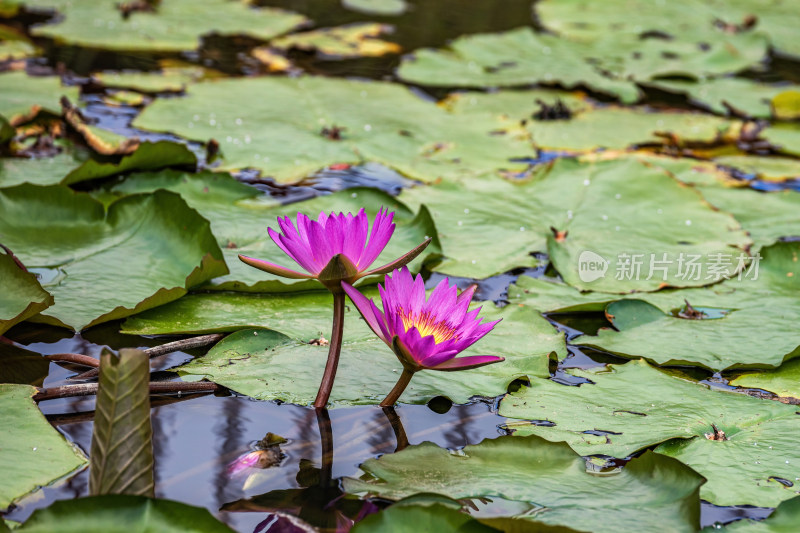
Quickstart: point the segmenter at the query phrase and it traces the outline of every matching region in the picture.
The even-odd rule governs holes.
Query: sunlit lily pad
[[[15,261],[12,256],[0,250],[0,336],[14,325],[31,317],[53,304],[53,297],[42,288],[35,275],[22,269]]]
[[[782,397],[789,397],[800,398],[800,360],[797,359],[786,362],[777,369],[743,374],[737,377],[730,382],[733,385],[742,387],[763,389],[776,394]]]
[[[698,474],[676,461],[651,452],[629,462],[623,469],[595,475],[588,471],[584,459],[562,444],[550,443],[536,437],[501,437],[465,447],[456,453],[428,442],[376,459],[369,459],[360,466],[366,474],[360,479],[345,478],[344,487],[347,492],[374,495],[395,500],[421,492],[431,492],[457,499],[472,499],[478,510],[470,513],[478,517],[515,516],[520,520],[535,520],[550,525],[563,525],[584,531],[603,532],[643,529],[689,531],[696,528],[699,518],[698,488],[703,481]]]
[[[40,283],[54,296],[56,303],[36,318],[80,330],[91,325],[123,317],[174,300],[185,294],[187,288],[226,273],[221,252],[205,221],[177,195],[165,191],[123,198],[110,206],[107,215],[101,204],[87,195],[74,192],[63,186],[44,187],[25,184],[0,190],[0,237],[29,268],[42,275]]]
[[[207,378],[248,396],[264,400],[280,400],[303,405],[311,404],[314,400],[324,368],[328,346],[308,343],[321,335],[329,336],[330,314],[325,321],[322,314],[329,306],[319,306],[314,314],[315,326],[292,332],[292,336],[305,342],[299,342],[270,331],[245,330],[232,334],[217,345],[205,356],[177,369],[180,374]],[[401,403],[423,403],[437,396],[445,396],[457,403],[467,403],[474,395],[493,397],[506,391],[509,384],[516,378],[549,375],[548,368],[551,353],[565,355],[564,338],[532,309],[517,306],[497,309],[488,303],[481,314],[490,320],[503,319],[493,332],[463,353],[467,355],[503,355],[507,360],[496,364],[461,372],[422,371],[417,373],[406,391],[400,399]],[[352,307],[345,325],[345,339],[336,380],[330,400],[334,406],[361,404],[377,404],[391,389],[403,369],[390,349],[370,332]],[[280,328],[276,323],[285,320],[290,324],[298,319],[282,310],[275,322],[269,314],[263,314],[258,322],[266,326]],[[365,380],[363,370],[366,361],[370,366],[370,379]],[[243,303],[238,306],[239,315],[249,311]],[[219,297],[210,296],[207,305],[219,308],[213,301]]]
[[[289,49],[294,48],[309,51],[315,51],[320,55],[346,58],[353,57],[367,57],[398,53],[402,50],[399,45],[378,38],[381,34],[391,33],[392,27],[388,25],[375,23],[357,23],[348,25],[329,28],[323,28],[300,33],[295,33],[271,41],[271,46],[280,49]]]
[[[233,533],[232,529],[218,520],[206,509],[168,500],[146,498],[142,496],[122,495],[109,495],[86,497],[73,500],[57,501],[48,507],[36,511],[17,531],[28,533],[46,533],[54,531],[65,533],[128,533],[132,531],[171,533]]]
[[[800,155],[800,125],[793,123],[777,123],[765,129],[761,136],[783,153],[789,154],[797,156]]]
[[[655,290],[667,282],[677,286],[704,285],[706,280],[679,279],[676,258],[682,253],[708,255],[718,253],[736,254],[749,240],[729,215],[712,210],[695,191],[683,186],[661,170],[630,160],[584,163],[574,160],[558,160],[553,165],[519,179],[501,180],[475,180],[410,189],[401,193],[400,200],[409,205],[426,204],[433,214],[445,258],[435,269],[448,274],[482,278],[520,266],[533,266],[537,262],[529,253],[549,251],[554,266],[568,283],[585,290],[619,292]],[[646,268],[637,280],[634,275],[617,279],[617,264],[633,253],[666,255],[673,261],[665,279],[658,275],[649,280]],[[589,280],[579,270],[582,254],[587,250],[610,262],[606,275]],[[563,240],[553,239],[551,228],[567,234]]]
[[[519,435],[535,434],[552,441],[565,441],[581,455],[600,454],[623,457],[643,448],[661,443],[656,452],[671,455],[709,479],[700,491],[701,497],[718,505],[746,504],[770,507],[796,495],[796,488],[784,486],[775,477],[794,480],[800,459],[794,437],[800,423],[795,407],[731,392],[714,390],[661,372],[640,360],[592,371],[570,370],[572,374],[592,381],[577,387],[566,387],[549,380],[533,380],[530,386],[504,398],[500,406],[500,414],[511,418],[554,422],[550,427],[522,421],[508,424]]]
[[[794,86],[788,88],[784,91],[774,96],[771,101],[772,112],[775,118],[783,120],[795,120],[800,118],[800,87]]]
[[[567,89],[584,86],[600,92],[616,96],[628,103],[638,100],[640,94],[636,86],[629,81],[609,79],[581,56],[589,50],[582,44],[568,41],[551,35],[533,33],[531,28],[525,27],[502,33],[473,35],[456,38],[447,50],[424,49],[415,51],[413,56],[404,59],[398,71],[398,76],[403,80],[424,85],[446,87],[511,87],[540,83],[558,85]]]
[[[62,16],[53,23],[36,26],[32,31],[35,36],[51,38],[61,43],[87,47],[126,51],[176,52],[194,50],[199,47],[202,36],[214,33],[221,35],[242,35],[266,40],[286,32],[304,23],[306,19],[301,15],[277,9],[256,7],[243,0],[230,1],[222,0],[166,0],[158,3],[152,11],[136,10],[124,16],[117,4],[110,2],[73,2],[61,0],[27,0],[23,3],[29,9],[39,11],[57,11]]]
[[[294,182],[330,164],[373,161],[385,164],[412,178],[428,181],[480,175],[500,169],[517,167],[509,159],[528,155],[532,152],[529,142],[490,135],[491,125],[481,124],[473,118],[454,116],[429,101],[424,101],[404,86],[389,83],[354,81],[315,77],[287,78],[268,77],[214,81],[195,84],[185,98],[157,99],[134,122],[135,126],[146,129],[171,132],[199,141],[218,140],[222,156],[220,170],[255,168],[281,182]],[[252,98],[261,93],[269,98]]]
[[[0,92],[4,96],[0,101],[0,114],[6,117],[12,125],[16,126],[34,117],[41,110],[45,110],[53,114],[60,115],[61,111],[60,99],[63,95],[73,101],[77,101],[80,89],[76,86],[68,87],[62,86],[60,76],[29,76],[23,71],[12,72],[0,74]]]
[[[318,289],[322,286],[315,281],[282,278],[253,268],[238,260],[238,253],[292,268],[300,268],[268,237],[267,227],[277,228],[277,216],[289,216],[294,220],[299,211],[315,218],[321,211],[356,212],[363,207],[372,220],[381,206],[394,212],[395,233],[384,251],[373,264],[377,267],[391,262],[416,247],[428,237],[436,237],[436,232],[428,211],[421,208],[416,214],[386,193],[366,188],[351,189],[297,204],[282,206],[273,198],[262,194],[256,189],[239,182],[227,174],[210,172],[191,174],[174,171],[165,171],[158,173],[133,175],[110,191],[115,194],[130,194],[165,189],[179,193],[191,207],[198,210],[209,221],[229,266],[230,274],[214,280],[206,289],[266,292]],[[435,241],[410,267],[418,270],[426,258],[438,254],[438,246]]]
[[[40,487],[69,474],[84,465],[87,461],[84,455],[74,446],[68,443],[47,421],[31,398],[36,391],[34,387],[24,385],[0,384],[0,409],[3,413],[4,423],[4,430],[0,436],[0,466],[4,474],[4,480],[0,487],[0,509],[7,509],[15,500]]]

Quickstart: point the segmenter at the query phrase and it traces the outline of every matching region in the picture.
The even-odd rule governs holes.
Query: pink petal
[[[377,309],[369,298],[368,299],[360,292],[351,285],[343,281],[341,285],[344,290],[374,333],[383,341],[388,344],[389,341],[385,333],[385,328],[380,325],[384,318],[381,314],[375,315]]]
[[[288,255],[309,272],[316,275],[321,269],[316,263],[308,247],[295,240],[292,240],[282,235],[277,236],[282,245],[282,249],[288,252]]]
[[[248,257],[247,256],[239,255],[239,259],[243,262],[251,266],[278,276],[294,279],[308,279],[313,277],[313,276],[295,271],[275,264],[267,261]]]
[[[461,322],[462,316],[453,317],[453,311],[456,306],[458,291],[456,286],[449,286],[449,278],[445,278],[439,282],[430,295],[423,309],[439,321],[446,321],[454,326]]]
[[[498,362],[504,361],[504,358],[499,356],[483,355],[477,356],[468,356],[450,359],[434,367],[429,367],[430,370],[451,371],[462,370],[475,368]]]
[[[384,214],[383,207],[376,216],[371,233],[364,252],[358,263],[358,267],[363,270],[369,267],[377,258],[383,250],[391,237],[396,226],[391,222],[395,213]]]
[[[465,317],[474,294],[477,288],[477,286],[473,284],[459,294],[457,298],[456,303],[451,314],[455,317],[459,317],[456,323],[463,321],[461,317]]]
[[[325,267],[334,254],[324,227],[319,222],[311,222],[308,227],[310,248],[313,255],[315,264],[320,265],[320,269]]]
[[[354,264],[358,265],[364,251],[369,228],[368,219],[363,208],[355,216],[348,214],[346,220],[346,232],[343,252]]]

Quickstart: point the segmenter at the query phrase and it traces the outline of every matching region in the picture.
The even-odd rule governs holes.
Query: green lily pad
[[[176,369],[180,374],[205,378],[257,399],[286,401],[294,404],[309,405],[314,401],[325,364],[328,346],[307,343],[321,334],[328,336],[330,314],[325,325],[321,315],[328,306],[317,308],[315,326],[291,334],[304,342],[295,341],[274,331],[243,330],[232,334],[215,346],[207,355]],[[517,306],[500,309],[487,305],[481,315],[489,320],[504,319],[492,332],[466,351],[464,355],[503,355],[506,361],[463,372],[419,371],[399,401],[406,403],[424,403],[437,396],[446,396],[456,403],[465,403],[475,396],[494,397],[506,391],[509,384],[515,379],[549,375],[549,362],[551,355],[562,356],[566,354],[563,336],[534,310]],[[334,406],[376,404],[389,392],[396,382],[402,367],[390,349],[371,333],[352,308],[346,316],[345,337],[337,377],[330,400]],[[370,380],[363,380],[364,361],[370,361]],[[277,328],[282,327],[266,315],[260,321]],[[298,314],[293,309],[288,321],[295,321]],[[241,304],[236,311],[241,314],[247,309]]]
[[[727,114],[731,109],[722,102],[726,103],[735,111],[755,118],[771,118],[773,114],[772,99],[794,86],[764,84],[741,78],[719,78],[697,82],[670,80],[660,80],[649,83],[654,87],[674,93],[688,96],[693,103],[719,114]]]
[[[28,533],[46,533],[54,531],[65,533],[128,533],[132,531],[170,533],[233,533],[232,529],[215,519],[207,509],[192,506],[174,501],[127,495],[103,495],[55,502],[48,507],[36,511],[17,531]]]
[[[401,47],[395,43],[382,40],[376,37],[392,31],[392,26],[376,23],[356,23],[347,25],[329,28],[322,28],[300,33],[294,33],[274,40],[269,44],[274,48],[286,50],[294,48],[309,51],[315,51],[324,56],[330,56],[342,58],[382,56],[388,54],[395,54],[401,52]]]
[[[515,516],[521,521],[534,520],[550,525],[562,525],[585,531],[602,532],[642,529],[688,531],[695,529],[699,518],[698,488],[704,482],[698,474],[676,461],[657,454],[648,453],[629,462],[623,469],[595,475],[588,471],[585,461],[565,445],[550,443],[537,437],[501,437],[465,447],[456,453],[428,442],[409,447],[402,451],[366,461],[360,467],[365,473],[362,479],[344,478],[344,491],[359,494],[372,494],[395,500],[421,492],[437,493],[455,499],[488,499],[474,515],[478,517]]]
[[[431,102],[422,100],[406,87],[392,83],[355,81],[315,77],[287,78],[255,78],[213,81],[195,84],[184,98],[158,99],[133,121],[136,127],[158,131],[169,131],[188,138],[203,141],[213,138],[220,142],[222,158],[219,170],[250,168],[259,169],[279,182],[295,182],[330,164],[373,161],[387,165],[412,178],[428,181],[480,175],[515,166],[510,159],[531,154],[529,142],[490,135],[491,126],[466,117],[454,116]],[[269,98],[252,98],[260,94],[270,94]]]
[[[31,119],[41,110],[45,110],[53,114],[61,115],[60,97],[65,96],[74,102],[78,100],[80,91],[79,87],[63,87],[59,76],[28,76],[23,70],[8,73],[0,74],[0,93],[4,94],[0,104],[0,115],[4,115],[13,126],[21,124]]]
[[[769,517],[761,521],[746,519],[738,520],[724,527],[724,532],[745,533],[793,533],[800,519],[800,496],[782,502]]]
[[[206,70],[201,67],[193,66],[185,67],[167,67],[157,72],[118,72],[114,71],[94,73],[92,76],[97,82],[106,87],[127,89],[147,93],[176,92],[183,92],[189,84],[199,81],[206,75]]]
[[[168,141],[149,142],[145,141],[138,145],[135,151],[122,157],[118,163],[104,163],[91,159],[87,160],[77,168],[72,169],[59,183],[67,185],[110,176],[133,170],[152,170],[169,166],[190,167],[196,166],[197,159],[193,152],[184,144]]]
[[[34,36],[51,38],[60,43],[85,47],[124,51],[178,52],[198,49],[203,36],[211,34],[230,36],[240,35],[266,40],[286,32],[307,22],[302,15],[278,9],[254,7],[247,1],[205,0],[170,0],[158,3],[152,12],[135,10],[125,17],[115,3],[73,2],[62,0],[26,0],[23,4],[31,11],[57,11],[61,16],[55,23],[35,26],[32,31]]]
[[[578,387],[565,387],[549,380],[533,380],[531,385],[505,397],[500,404],[500,414],[509,418],[550,421],[556,425],[549,427],[521,421],[507,425],[519,435],[534,434],[552,441],[565,441],[581,455],[600,454],[623,457],[643,448],[661,443],[656,452],[673,456],[709,480],[700,490],[700,497],[718,505],[745,505],[772,506],[796,495],[795,489],[787,488],[773,477],[794,479],[800,456],[793,437],[800,422],[795,407],[731,392],[714,390],[661,372],[639,360],[592,371],[570,370],[571,374],[591,380],[592,384],[584,384]],[[714,426],[723,433],[726,440],[710,440],[715,434]]]
[[[15,137],[15,130],[4,116],[0,115],[0,145],[3,145]]]
[[[106,213],[101,204],[87,195],[74,192],[63,186],[46,187],[25,184],[0,190],[0,239],[16,252],[22,262],[42,275],[41,284],[54,296],[56,303],[36,319],[78,330],[106,321],[121,318],[175,300],[186,293],[187,288],[226,273],[221,252],[205,221],[176,194],[164,191],[124,198],[111,205]]]
[[[69,145],[62,143],[62,151],[51,157],[37,157],[33,158],[13,157],[0,158],[0,187],[9,187],[25,183],[40,185],[55,185],[61,183],[64,178],[79,166],[89,157],[88,152],[81,150],[75,150]]]
[[[750,388],[757,388],[772,392],[782,397],[789,397],[800,398],[800,360],[797,359],[786,362],[777,369],[758,372],[745,373],[738,376],[730,382],[731,385]]]
[[[450,87],[510,87],[540,83],[558,85],[566,89],[585,86],[597,91],[616,96],[626,103],[632,103],[639,99],[640,92],[631,81],[611,79],[605,76],[582,56],[589,51],[584,45],[549,35],[534,33],[531,28],[524,27],[503,33],[462,36],[454,40],[447,50],[424,49],[415,51],[413,56],[404,59],[397,72],[398,76],[405,81],[431,86]]]
[[[585,290],[620,292],[657,290],[665,281],[677,286],[704,285],[709,281],[682,279],[678,276],[676,259],[681,253],[707,255],[719,253],[733,254],[750,241],[729,215],[712,210],[694,190],[683,186],[661,170],[630,160],[589,163],[562,159],[528,177],[508,180],[473,180],[405,190],[399,198],[410,207],[424,203],[432,210],[445,260],[434,269],[448,274],[482,278],[517,267],[536,265],[536,260],[529,253],[549,250],[553,264],[568,283]],[[648,259],[651,253],[665,254],[673,261],[664,281],[661,275],[647,281],[648,272],[644,268],[642,276],[617,279],[617,269],[625,254],[641,253]],[[589,280],[579,269],[585,251],[609,262],[606,276]],[[552,238],[552,229],[569,232],[562,243]]]
[[[357,523],[351,531],[355,533],[361,532],[372,533],[416,533],[420,531],[457,531],[461,533],[497,533],[499,530],[483,524],[466,514],[440,504],[430,505],[395,505],[378,513],[369,516]]]
[[[5,25],[0,25],[0,61],[5,61],[21,59],[36,55],[39,51],[24,35],[13,28]]]
[[[791,179],[800,179],[800,161],[795,159],[780,157],[766,157],[737,155],[717,157],[714,161],[718,164],[738,169],[746,173],[756,175],[758,178],[769,181],[781,181]]]
[[[353,11],[372,15],[389,16],[394,16],[402,14],[408,9],[408,2],[405,0],[342,0],[342,6],[346,9]]]
[[[750,41],[770,42],[779,52],[798,56],[800,49],[791,37],[793,28],[800,24],[800,14],[792,2],[771,2],[768,7],[758,0],[738,0],[734,2],[719,0],[699,4],[691,0],[680,0],[656,4],[645,0],[626,1],[620,0],[591,4],[580,0],[546,0],[537,4],[535,9],[541,23],[547,28],[567,38],[589,43],[607,40],[609,36],[619,40],[638,40],[644,43],[652,42],[663,47],[666,52],[675,52],[677,44],[692,44],[696,55],[703,57],[710,68],[725,66],[725,71],[712,71],[717,74],[741,70],[747,66],[746,59],[756,62],[767,52],[761,48],[761,55],[757,57]],[[648,56],[631,56],[629,63],[637,63]],[[736,58],[745,63],[736,68]],[[672,73],[693,74],[684,70]]]
[[[24,385],[0,384],[0,407],[4,415],[5,428],[0,437],[0,466],[5,474],[4,482],[0,486],[0,509],[5,510],[16,500],[26,494],[65,476],[86,464],[87,459],[76,447],[68,443],[47,421],[31,398],[36,391],[34,387]]]
[[[291,268],[300,268],[268,237],[267,227],[277,228],[277,216],[290,216],[294,221],[298,211],[315,218],[321,211],[356,212],[363,207],[371,220],[382,206],[395,212],[394,222],[397,226],[390,242],[375,262],[376,267],[391,262],[416,247],[430,235],[435,241],[409,267],[417,271],[426,259],[437,254],[436,231],[427,209],[419,209],[416,214],[388,194],[373,189],[355,188],[292,205],[282,206],[273,198],[262,194],[257,190],[238,181],[227,174],[207,172],[192,174],[173,171],[135,174],[110,190],[114,194],[130,194],[165,189],[179,193],[189,205],[211,222],[211,228],[221,247],[231,274],[214,280],[204,288],[223,290],[274,292],[320,289],[321,285],[313,280],[293,280],[272,275],[242,263],[236,255],[241,254],[262,259]]]
[[[733,214],[754,241],[751,251],[773,244],[781,237],[800,236],[800,194],[791,190],[765,192],[743,187],[741,182],[732,179],[729,174],[720,170],[713,164],[691,159],[654,156],[634,156],[649,165],[658,166],[669,172],[682,182],[695,185],[709,203],[721,210]],[[718,164],[735,166],[748,172],[759,173],[764,180],[777,180],[790,177],[798,166],[792,159],[776,157],[724,156],[715,160]]]
[[[677,112],[658,112],[644,108],[592,107],[584,101],[565,93],[538,91],[503,91],[489,94],[475,93],[464,93],[451,98],[446,102],[454,113],[482,119],[482,123],[490,124],[494,135],[520,136],[527,132],[534,144],[541,148],[579,152],[601,149],[622,149],[641,144],[663,144],[667,134],[671,142],[686,143],[708,143],[724,137],[738,128],[736,124],[721,118],[697,113]],[[542,120],[537,117],[542,109],[539,100],[552,107],[557,99],[571,112],[572,118]],[[608,135],[608,131],[615,131],[613,136]]]
[[[46,292],[41,286],[35,275],[22,269],[14,260],[12,256],[0,250],[0,336],[14,325],[31,317],[54,304],[53,296]]]
[[[794,155],[800,155],[800,125],[793,123],[777,123],[765,129],[761,136],[783,153]]]

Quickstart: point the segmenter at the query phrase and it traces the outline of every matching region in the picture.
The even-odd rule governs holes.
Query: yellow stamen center
[[[457,337],[456,332],[456,328],[445,321],[436,321],[436,318],[427,312],[419,313],[408,313],[402,307],[398,307],[397,311],[401,318],[406,332],[413,327],[416,327],[422,337],[433,336],[436,344],[439,344],[443,342]]]

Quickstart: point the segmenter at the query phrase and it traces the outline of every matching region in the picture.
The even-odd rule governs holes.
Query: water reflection
[[[498,425],[506,422],[485,404],[455,405],[444,413],[437,413],[426,406],[403,406],[385,410],[373,406],[335,409],[318,414],[313,410],[288,404],[256,401],[244,397],[204,395],[192,398],[154,397],[152,413],[156,456],[157,496],[206,507],[216,516],[240,532],[267,531],[276,518],[269,516],[270,510],[282,509],[285,513],[296,514],[325,528],[343,527],[368,511],[363,502],[342,496],[338,481],[341,477],[359,475],[358,466],[366,459],[394,451],[407,445],[430,441],[447,448],[458,448],[499,436]],[[86,452],[91,448],[93,400],[84,398],[43,401],[41,406],[55,426]],[[287,441],[280,445],[284,457],[277,466],[256,470],[255,475],[230,477],[226,471],[229,464],[253,449],[253,443],[263,438],[267,432],[282,436]],[[45,507],[55,500],[76,498],[88,494],[88,469],[64,483],[45,489],[20,503],[6,518],[24,521],[35,509]]]

